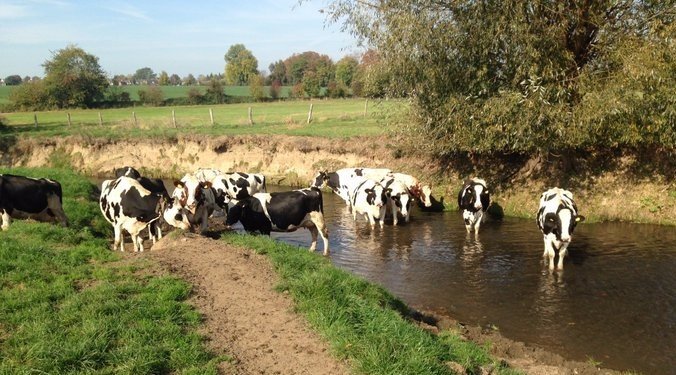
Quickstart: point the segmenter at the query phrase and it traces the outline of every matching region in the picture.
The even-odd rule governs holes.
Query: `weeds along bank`
[[[618,220],[645,223],[676,225],[676,161],[667,155],[647,150],[625,150],[581,151],[567,155],[548,155],[533,157],[510,155],[499,157],[461,157],[439,160],[405,153],[406,148],[389,136],[334,138],[279,135],[247,135],[229,136],[180,135],[169,138],[115,140],[74,136],[48,139],[28,138],[5,139],[0,154],[2,166],[67,166],[91,176],[110,176],[113,168],[130,164],[146,174],[168,178],[176,178],[199,167],[212,167],[227,171],[259,172],[268,176],[270,183],[306,187],[317,170],[331,170],[353,166],[386,167],[414,175],[432,184],[435,198],[443,202],[446,210],[457,210],[456,197],[464,179],[479,175],[488,181],[494,203],[492,214],[535,218],[540,193],[553,186],[565,187],[573,192],[581,213],[590,221]]]

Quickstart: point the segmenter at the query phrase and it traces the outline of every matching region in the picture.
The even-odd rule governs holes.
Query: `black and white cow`
[[[408,189],[403,182],[396,180],[393,176],[388,175],[379,182],[386,190],[387,201],[392,213],[393,219],[393,225],[398,225],[398,214],[401,213],[407,224],[410,220],[410,212],[413,200]]]
[[[490,204],[490,194],[485,180],[475,177],[466,181],[458,194],[458,204],[459,208],[462,212],[466,230],[469,233],[473,227],[475,234],[478,234],[480,226],[487,218],[486,212]]]
[[[55,219],[63,226],[68,226],[68,220],[62,207],[62,189],[60,183],[54,180],[42,178],[38,179],[27,177],[8,174],[0,175],[0,204],[1,226],[2,230],[7,230],[11,223],[12,216],[19,217],[45,217],[45,215],[51,220]]]
[[[123,167],[114,169],[114,172],[115,178],[123,177],[128,177],[136,179],[139,179],[141,176],[140,172],[134,168],[129,166],[125,166]]]
[[[161,213],[167,222],[182,229],[188,229],[187,218],[183,215],[179,206],[169,203],[163,211],[159,209],[166,198],[144,188],[136,179],[122,176],[114,180],[107,180],[102,183],[101,193],[99,201],[101,211],[106,220],[114,226],[114,238],[113,251],[119,247],[120,251],[124,251],[123,236],[122,230],[125,230],[131,235],[134,251],[144,251],[142,240],[140,233],[147,226],[152,233],[152,226],[157,226]]]
[[[252,196],[241,199],[229,210],[226,221],[229,227],[239,221],[247,232],[258,232],[268,235],[272,232],[292,232],[303,226],[311,231],[312,241],[309,251],[314,251],[317,246],[317,236],[321,235],[324,245],[324,257],[329,254],[328,230],[325,224],[323,213],[323,203],[321,191],[316,188],[304,189],[284,192],[266,193],[257,193]]]
[[[334,172],[322,171],[318,172],[312,180],[311,187],[321,188],[325,183],[334,193],[339,195],[350,208],[352,204],[351,194],[355,189],[364,179],[368,178],[375,181],[379,181],[392,172],[390,169],[382,168],[346,168],[340,169]]]
[[[410,194],[427,208],[432,206],[431,196],[432,198],[431,192],[432,193],[430,185],[421,183],[416,177],[407,174],[401,173],[392,173],[392,176],[398,181],[402,182],[408,189]]]
[[[563,261],[567,253],[567,249],[572,239],[572,235],[577,224],[578,223],[585,220],[584,216],[578,214],[577,208],[573,199],[573,195],[570,191],[559,188],[552,188],[543,193],[540,200],[540,204],[537,216],[537,224],[543,235],[544,241],[544,252],[543,256],[548,263],[550,270],[554,270],[555,257],[558,256],[558,269],[563,269]]]
[[[201,234],[207,229],[208,223],[208,219],[216,208],[216,203],[214,193],[210,182],[201,182],[194,174],[186,174],[181,180],[174,182],[175,188],[171,196],[179,206],[184,209],[190,223],[192,229],[198,229]]]
[[[266,193],[266,179],[263,174],[251,173],[236,172],[221,174],[207,181],[210,181],[215,192],[216,202],[224,211],[231,200],[238,201],[247,197],[252,196],[257,193]]]
[[[357,185],[350,195],[353,218],[356,221],[358,214],[363,215],[369,222],[373,229],[378,219],[381,228],[384,227],[384,222],[386,210],[387,196],[392,190],[384,188],[381,184],[374,180],[362,178],[362,182]]]

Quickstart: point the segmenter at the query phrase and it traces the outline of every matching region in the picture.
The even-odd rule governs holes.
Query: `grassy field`
[[[385,132],[388,119],[404,107],[402,101],[369,101],[366,117],[364,111],[366,102],[362,99],[335,99],[337,100],[292,101],[204,106],[144,107],[98,110],[80,110],[32,112],[18,112],[2,114],[4,126],[0,134],[45,137],[63,136],[79,134],[97,137],[122,138],[149,137],[169,137],[178,134],[204,134],[223,135],[246,134],[275,134],[340,137],[379,135]],[[306,124],[311,104],[313,108],[312,123]],[[254,125],[249,125],[248,116],[251,107]],[[210,108],[214,118],[214,126],[211,125]],[[176,128],[173,124],[172,110],[175,114]],[[71,126],[68,125],[68,113],[71,118]],[[33,125],[37,115],[38,127]],[[99,126],[99,112],[103,124]]]
[[[14,221],[9,229],[1,233],[0,254],[0,374],[50,373],[143,374],[156,373],[217,374],[216,364],[229,358],[212,356],[206,351],[196,330],[200,322],[200,315],[184,302],[192,287],[178,278],[152,276],[145,270],[148,264],[141,260],[120,262],[121,257],[107,249],[112,227],[104,221],[92,196],[94,187],[86,178],[65,170],[42,168],[38,169],[1,169],[0,173],[10,173],[55,178],[63,184],[64,208],[71,225],[67,228],[45,223]]]

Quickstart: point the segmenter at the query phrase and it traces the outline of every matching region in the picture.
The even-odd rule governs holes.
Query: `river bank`
[[[169,139],[115,140],[74,136],[50,139],[18,138],[5,140],[0,155],[2,165],[35,167],[44,165],[71,166],[83,174],[103,177],[110,176],[113,168],[130,164],[147,175],[179,178],[185,173],[200,167],[210,167],[228,171],[243,171],[264,173],[270,183],[306,187],[317,170],[332,170],[353,166],[385,167],[418,176],[421,180],[432,184],[434,195],[448,210],[456,210],[455,198],[463,180],[473,176],[481,176],[488,181],[494,204],[491,212],[498,216],[534,217],[541,192],[552,186],[566,187],[574,193],[580,212],[587,217],[588,222],[613,221],[676,225],[676,201],[675,162],[664,155],[612,150],[571,155],[565,158],[554,156],[531,158],[516,155],[491,158],[460,158],[442,161],[404,153],[395,140],[387,137],[342,138],[338,139],[277,135],[208,136],[198,135],[184,135]]]

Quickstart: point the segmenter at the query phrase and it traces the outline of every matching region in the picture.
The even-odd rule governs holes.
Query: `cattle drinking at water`
[[[466,181],[458,194],[458,205],[463,214],[463,218],[468,234],[473,227],[475,234],[478,234],[480,226],[486,219],[486,212],[490,204],[490,194],[485,180],[475,177]]]

